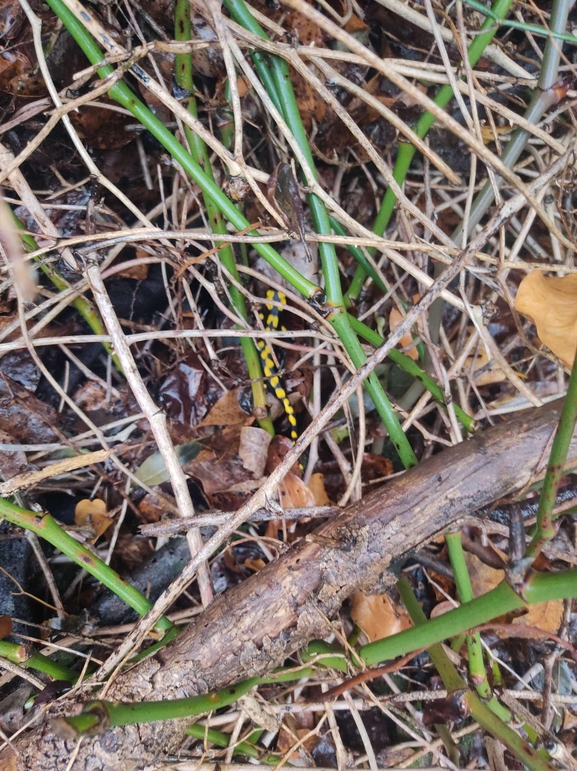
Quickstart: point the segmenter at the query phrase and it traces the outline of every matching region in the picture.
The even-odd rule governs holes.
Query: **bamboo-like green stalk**
[[[503,19],[507,14],[514,0],[496,0],[492,8],[493,18],[486,18],[481,28],[481,33],[476,36],[469,47],[467,54],[470,65],[474,66],[482,55],[486,47],[492,40],[498,28],[493,19]],[[398,184],[402,185],[416,151],[415,145],[404,142],[398,142],[398,153],[393,172],[393,177]],[[373,232],[379,236],[383,235],[388,225],[393,212],[396,201],[396,194],[388,187],[382,202],[373,227]],[[366,275],[363,268],[359,266],[356,271],[347,294],[351,300],[357,299]],[[435,116],[427,111],[419,120],[414,130],[418,137],[423,139],[435,121]],[[452,86],[448,84],[441,87],[434,100],[437,105],[443,108],[447,106],[453,96]]]
[[[268,752],[262,748],[258,747],[254,744],[262,734],[262,730],[256,730],[247,739],[235,745],[233,751],[233,755],[242,755],[256,759],[261,763],[274,766],[278,765],[280,759],[279,755]],[[221,748],[228,748],[230,743],[230,736],[222,732],[207,728],[199,724],[194,724],[187,729],[186,733],[190,736],[202,741],[207,741]]]
[[[392,349],[387,356],[401,369],[411,375],[422,384],[424,388],[430,392],[435,400],[446,409],[445,397],[441,388],[428,374],[421,369],[413,359],[397,349]],[[349,320],[354,331],[360,336],[377,348],[385,342],[383,337],[350,314]],[[466,413],[458,404],[454,403],[455,415],[466,431],[472,432],[475,424],[474,419]]]
[[[466,636],[466,641],[468,653],[468,667],[471,680],[479,697],[487,703],[490,709],[504,721],[509,721],[510,713],[498,700],[492,693],[491,688],[486,672],[481,641],[480,632],[475,632]],[[474,600],[472,588],[463,550],[460,533],[452,533],[445,536],[445,540],[451,565],[453,570],[458,597],[461,603],[466,603]]]
[[[227,219],[240,230],[249,228],[249,223],[186,150],[151,112],[128,88],[123,81],[111,86],[110,96],[131,112],[156,137],[200,187],[203,192],[213,200]],[[336,260],[325,259],[324,268],[329,301],[333,307],[331,322],[357,368],[367,359],[361,345],[351,328],[344,311],[338,266],[333,245],[324,245],[332,248]],[[367,380],[366,387],[390,434],[393,443],[406,467],[417,464],[416,457],[385,394],[374,372]],[[307,299],[319,297],[320,289],[307,279],[285,260],[269,244],[253,243],[254,248],[295,288]],[[50,6],[62,21],[91,62],[95,65],[102,61],[102,52],[91,36],[78,20],[60,0],[46,0]],[[311,203],[313,215],[323,221],[319,232],[331,234],[326,209],[319,207],[320,201],[316,200]],[[110,65],[98,68],[98,73],[102,78],[112,73]],[[290,82],[278,68],[277,87],[283,82]],[[330,249],[324,249],[325,258],[330,253]]]
[[[521,30],[525,32],[542,36],[569,43],[573,45],[577,45],[577,40],[575,36],[569,33],[554,30],[551,25],[549,28],[536,24],[524,22],[520,22],[508,19],[504,20],[499,18],[495,13],[476,0],[463,0],[464,4],[469,6],[487,16],[491,17],[496,21],[498,26]]]
[[[536,527],[535,532],[527,551],[527,557],[534,558],[539,554],[543,547],[556,534],[556,528],[554,524],[553,511],[559,483],[564,474],[564,465],[577,420],[577,358],[576,356],[572,369],[562,411],[551,450],[536,517]]]
[[[449,693],[458,696],[460,704],[481,727],[499,740],[525,764],[530,771],[554,771],[553,765],[549,763],[549,757],[547,753],[542,754],[536,751],[501,719],[488,705],[483,703],[467,686],[439,642],[428,647],[428,652]],[[427,619],[413,592],[408,580],[402,577],[397,585],[403,601],[416,628],[427,623]]]
[[[251,225],[218,186],[207,175],[186,149],[176,139],[164,125],[128,87],[125,82],[121,81],[110,87],[109,96],[130,112],[138,121],[143,124],[199,186],[201,190],[213,200],[227,220],[239,230],[247,230]],[[66,27],[91,63],[96,66],[104,60],[103,53],[90,34],[76,17],[61,0],[47,0],[47,3]],[[301,274],[269,245],[257,242],[253,244],[256,251],[296,289],[308,300],[320,296],[320,289]],[[104,65],[98,68],[98,75],[104,79],[113,72],[112,66]],[[257,236],[254,230],[247,234]]]
[[[78,678],[78,673],[40,653],[36,652],[31,652],[26,646],[4,640],[0,640],[0,656],[5,658],[14,663],[29,669],[33,669],[49,676],[55,680],[68,681],[74,683]]]
[[[356,368],[360,368],[367,358],[357,337],[351,326],[344,304],[338,261],[334,244],[321,241],[319,247],[329,311],[327,318],[335,330]],[[282,58],[272,55],[270,69],[281,107],[281,113],[297,142],[313,174],[318,178],[307,135],[303,125],[291,81],[288,65]],[[407,468],[417,464],[417,459],[404,433],[394,410],[376,374],[372,372],[365,384],[379,414],[389,433],[392,442],[403,464]],[[267,39],[267,35],[253,17],[243,0],[224,0],[224,4],[237,22],[263,39]],[[331,221],[323,201],[311,192],[307,197],[317,234],[328,235],[332,233]]]
[[[504,582],[489,592],[437,618],[428,621],[425,625],[403,631],[384,639],[373,642],[361,647],[358,652],[368,667],[404,655],[413,650],[418,650],[466,631],[502,615],[535,603],[558,599],[572,598],[577,595],[577,570],[569,570],[560,573],[542,574],[536,573],[529,576],[523,588],[524,600],[520,597],[508,583]]]
[[[523,116],[530,123],[537,124],[548,109],[560,99],[555,87],[558,78],[561,47],[553,37],[549,37],[545,45],[537,87]],[[495,186],[500,184],[501,178],[497,176],[492,180],[488,180],[473,201],[467,222],[467,232],[471,233],[484,215],[494,199]],[[531,134],[525,129],[518,127],[513,133],[500,158],[509,168],[513,168],[525,147]],[[553,0],[550,27],[552,32],[562,32],[566,27],[569,11],[572,6],[572,0]],[[451,238],[457,243],[463,227],[459,226]]]
[[[256,686],[263,684],[272,684],[292,681],[313,676],[314,670],[311,666],[302,668],[286,668],[261,677],[254,677],[222,689],[193,697],[171,700],[122,703],[99,700],[86,703],[80,715],[64,719],[66,724],[76,730],[78,734],[93,735],[109,727],[144,722],[151,722],[200,715],[226,707],[234,703]]]
[[[94,333],[98,335],[105,335],[106,331],[99,314],[82,295],[73,299],[71,303]],[[40,260],[36,260],[38,266],[60,293],[68,289],[69,285],[55,268],[46,264]],[[28,233],[19,232],[25,252],[35,252],[39,247],[34,237]],[[119,373],[124,374],[118,357],[113,353],[111,346],[107,343],[102,343],[103,347],[110,356],[115,367]],[[25,226],[10,207],[11,218],[16,228],[20,231],[25,231]]]
[[[268,406],[265,384],[263,380],[259,354],[253,340],[243,337],[240,342],[246,362],[251,385],[254,409],[260,426],[273,436],[275,432],[271,419],[267,416]],[[187,109],[194,118],[198,118],[198,111],[194,90],[192,52],[177,54],[175,58],[175,79],[177,84],[188,93],[185,102]],[[204,171],[211,182],[216,183],[207,146],[202,138],[185,125],[184,131],[193,159]],[[191,41],[191,9],[189,0],[178,0],[175,4],[175,40],[180,41]],[[226,225],[219,208],[212,198],[203,191],[202,196],[208,219],[213,233],[223,235],[227,234]],[[236,264],[232,246],[216,242],[219,252],[219,257],[225,267],[236,282],[241,283]],[[246,321],[248,317],[244,295],[233,282],[229,288],[233,308],[240,317]]]
[[[143,616],[151,609],[152,603],[137,590],[125,581],[111,568],[63,530],[56,520],[49,514],[35,513],[15,505],[4,499],[0,499],[0,520],[5,519],[10,522],[34,533],[50,543],[96,578],[138,613]],[[155,629],[163,633],[172,628],[172,623],[164,617],[157,622]]]

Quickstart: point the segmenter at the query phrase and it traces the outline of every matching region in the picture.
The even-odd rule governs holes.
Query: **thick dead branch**
[[[131,701],[178,698],[204,692],[271,669],[311,639],[328,634],[329,622],[349,595],[359,589],[393,582],[396,578],[387,571],[391,561],[419,547],[493,501],[520,490],[542,474],[560,411],[548,405],[487,431],[430,459],[352,506],[307,537],[253,577],[218,599],[168,648],[120,676],[106,694],[109,699]],[[47,722],[14,742],[18,755],[0,755],[0,767],[9,771],[56,771],[64,768],[78,750],[72,771],[111,771],[119,769],[152,771],[165,757],[178,751],[187,721],[181,720],[120,728],[81,743],[55,738]],[[574,437],[567,463],[577,463],[577,441]],[[67,713],[78,711],[78,704],[64,704]]]

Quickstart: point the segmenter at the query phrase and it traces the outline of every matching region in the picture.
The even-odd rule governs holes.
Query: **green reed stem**
[[[125,581],[110,567],[67,533],[50,514],[36,513],[17,506],[4,499],[0,499],[0,520],[3,519],[32,532],[43,538],[110,589],[140,615],[144,615],[152,608],[152,603],[137,590]],[[165,632],[172,628],[172,624],[168,619],[163,617],[157,623],[155,627],[156,631]]]
[[[73,299],[71,303],[91,329],[97,335],[105,335],[106,331],[99,314],[82,295]],[[38,258],[36,262],[40,269],[60,292],[71,288],[54,266],[46,264]],[[28,253],[36,251],[39,247],[34,237],[28,233],[21,232],[20,235],[24,249]],[[119,373],[123,375],[123,370],[119,360],[108,343],[102,343],[103,347],[110,356],[115,367]],[[10,209],[12,220],[16,228],[20,231],[24,231],[25,227],[15,213]]]
[[[487,18],[481,28],[482,32],[476,36],[469,47],[467,55],[470,65],[474,66],[482,55],[486,47],[492,40],[498,29],[494,22],[493,18]],[[416,151],[415,145],[399,141],[397,158],[393,172],[393,177],[398,184],[402,185]],[[373,227],[373,232],[380,236],[384,234],[393,212],[396,201],[396,194],[388,187],[382,202]],[[363,268],[359,266],[356,271],[347,294],[351,300],[357,299],[363,284],[366,274]],[[426,112],[419,120],[414,130],[418,137],[423,139],[436,120],[432,113]],[[446,107],[454,95],[451,86],[447,84],[441,87],[433,101],[440,107]],[[491,10],[495,18],[502,19],[506,16],[514,0],[496,0]]]
[[[346,314],[341,284],[339,265],[334,243],[318,243],[325,283],[328,313],[327,317],[348,353],[355,367],[359,368],[367,358]],[[297,142],[313,174],[318,178],[313,157],[291,82],[289,67],[283,59],[273,55],[270,59],[270,70],[281,108],[281,113]],[[417,464],[417,459],[403,431],[393,408],[376,375],[372,372],[365,385],[387,430],[403,464],[407,468]],[[224,0],[224,4],[237,22],[263,39],[268,39],[266,34],[253,17],[243,0]],[[311,192],[307,199],[317,234],[328,235],[332,234],[332,225],[323,201]]]
[[[263,380],[259,354],[253,340],[243,337],[240,342],[247,365],[252,391],[254,409],[260,426],[273,436],[275,432],[271,419],[267,416],[268,406],[265,384]],[[193,117],[198,118],[198,110],[194,90],[192,52],[184,54],[177,54],[175,58],[175,79],[177,84],[189,94],[184,101],[188,111]],[[213,184],[215,180],[208,149],[204,140],[189,127],[185,125],[184,131],[192,157]],[[175,4],[175,40],[180,41],[191,41],[191,9],[189,0],[178,0]],[[208,219],[213,233],[223,235],[227,233],[225,221],[217,204],[204,190],[202,196]],[[219,257],[225,267],[236,282],[241,283],[237,268],[232,245],[214,242],[219,249]],[[243,320],[248,321],[248,316],[244,295],[234,283],[229,286],[229,290],[233,308]]]

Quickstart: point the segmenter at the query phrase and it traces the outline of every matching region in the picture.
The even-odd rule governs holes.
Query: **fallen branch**
[[[343,601],[356,590],[391,584],[397,579],[388,569],[391,562],[459,524],[478,509],[526,487],[543,474],[560,411],[549,404],[485,432],[426,461],[328,521],[250,579],[216,600],[169,646],[118,677],[106,694],[108,699],[128,701],[181,698],[219,688],[243,678],[265,673],[313,638],[326,636],[330,630],[329,619],[337,613]],[[75,752],[74,770],[109,771],[120,768],[150,771],[169,754],[176,752],[184,736],[186,719],[116,728],[94,739],[66,741],[54,736],[48,721],[14,741],[15,754],[8,747],[0,757],[0,766],[10,771],[54,771],[65,768]],[[60,714],[76,714],[81,705],[67,702],[57,708]],[[577,464],[577,440],[574,436],[568,455],[567,464]]]

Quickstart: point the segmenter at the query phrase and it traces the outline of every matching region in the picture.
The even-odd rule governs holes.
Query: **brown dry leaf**
[[[115,150],[125,146],[134,140],[135,134],[127,128],[133,120],[121,113],[98,106],[91,105],[82,107],[71,113],[71,121],[81,137],[87,141],[90,146],[100,150]],[[102,103],[106,103],[107,99],[102,99]]]
[[[10,616],[6,615],[0,615],[0,640],[4,639],[12,633],[12,621]]]
[[[572,367],[577,347],[577,275],[569,275],[561,278],[544,276],[541,270],[535,270],[528,274],[521,282],[515,301],[515,307],[517,311],[529,317],[535,323],[540,340],[569,367]]]
[[[243,464],[244,468],[252,472],[257,479],[264,476],[268,454],[268,449],[272,438],[268,432],[257,427],[249,426],[242,426],[240,433],[240,440],[238,452]]]
[[[405,334],[399,342],[399,346],[403,348],[407,348],[406,352],[409,357],[416,361],[419,357],[418,351],[414,345],[409,348],[414,342],[413,337],[410,333]],[[401,324],[404,320],[404,316],[400,312],[397,307],[393,307],[389,317],[389,324],[391,332],[394,332]],[[413,300],[416,304],[419,300],[421,296],[417,294],[413,296]]]
[[[370,27],[356,15],[352,14],[349,19],[345,25],[344,29],[350,34],[355,35],[359,35],[359,33],[370,33]]]
[[[237,78],[237,88],[240,98],[243,98],[248,93],[249,89],[248,84],[246,80],[239,75]]]
[[[301,118],[304,124],[305,130],[310,131],[313,124],[313,118],[317,123],[321,123],[325,116],[326,112],[326,104],[319,96],[315,88],[310,84],[298,73],[294,73],[292,78],[291,78]]]
[[[513,620],[512,623],[536,627],[548,632],[557,633],[563,612],[563,600],[553,600],[529,606],[527,613]],[[504,579],[504,571],[489,567],[474,555],[467,552],[465,558],[472,586],[474,596],[478,597],[496,587]],[[504,559],[506,555],[501,554]]]
[[[324,477],[322,473],[316,473],[312,474],[308,484],[309,488],[313,494],[316,507],[317,506],[326,506],[330,504],[330,501],[324,485]]]
[[[455,604],[449,600],[445,600],[437,604],[432,610],[430,614],[431,619],[441,616],[450,611],[455,609]]]
[[[108,515],[106,503],[100,499],[83,499],[77,503],[75,510],[75,525],[84,529],[89,528],[92,534],[90,540],[94,542],[105,532],[112,523],[112,519]]]
[[[387,594],[379,595],[368,595],[360,592],[353,595],[351,615],[352,619],[362,630],[368,638],[370,642],[387,637],[410,627],[411,621],[405,609],[393,602]]]
[[[263,559],[259,558],[255,559],[249,559],[251,558],[245,560],[243,564],[247,569],[252,571],[256,573],[266,566],[266,564]]]
[[[312,713],[297,713],[297,715],[288,715],[283,717],[283,722],[280,729],[277,741],[277,750],[284,755],[290,752],[291,748],[299,741],[311,733],[312,725]],[[309,752],[313,750],[317,740],[317,735],[313,734],[300,745],[301,749],[297,749],[288,755],[288,759],[293,761],[298,759],[303,749]]]
[[[495,141],[495,133],[500,136],[511,133],[513,129],[509,126],[498,126],[486,125],[481,127],[481,136],[485,144],[489,144]]]
[[[236,389],[232,389],[219,398],[199,425],[202,426],[244,426],[249,425],[254,422],[254,417],[246,413],[240,406],[238,400],[238,393]]]
[[[134,264],[124,270],[120,271],[115,275],[119,278],[125,278],[139,281],[143,281],[147,279],[149,271],[149,265],[144,262],[140,264]],[[142,249],[135,249],[135,255],[136,259],[144,259],[150,255]]]
[[[279,485],[279,491],[280,505],[285,509],[310,507],[315,505],[315,496],[311,489],[294,473],[288,472],[284,479]]]
[[[481,345],[474,356],[468,357],[464,366],[470,369],[474,367],[474,369],[471,373],[475,384],[479,387],[507,381],[507,377],[503,371],[494,360],[489,360],[485,347]]]

